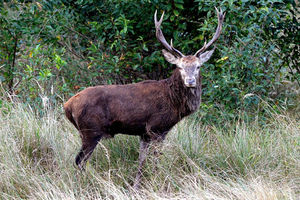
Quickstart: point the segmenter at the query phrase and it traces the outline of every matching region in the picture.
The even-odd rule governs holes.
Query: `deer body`
[[[200,103],[201,89],[201,84],[194,88],[186,88],[180,76],[179,70],[175,70],[173,74],[170,78],[158,81],[151,80],[133,84],[123,85],[113,85],[90,87],[80,92],[65,103],[64,107],[68,118],[75,126],[79,130],[89,130],[95,134],[99,134],[99,137],[112,137],[116,134],[120,133],[124,134],[141,136],[143,140],[149,141],[160,137],[164,138],[165,134],[179,121],[184,117],[194,112],[198,107]]]
[[[208,48],[217,40],[220,35],[225,14],[224,15],[221,9],[220,13],[216,8],[218,17],[218,26],[216,32],[210,42],[206,44],[193,55],[186,56],[176,49],[166,41],[160,28],[163,18],[163,14],[158,22],[155,11],[154,19],[156,30],[156,37],[162,43],[165,48],[162,52],[166,60],[177,67],[170,78],[158,81],[151,80],[133,84],[123,85],[106,85],[87,88],[69,99],[64,105],[65,112],[67,117],[80,132],[82,143],[81,149],[76,157],[75,163],[82,168],[101,138],[115,137],[113,136],[119,133],[140,136],[140,143],[139,166],[134,185],[138,189],[142,173],[142,167],[146,157],[150,143],[154,141],[162,141],[170,129],[183,118],[196,111],[200,104],[201,98],[201,83],[200,66],[210,58],[214,51],[214,49],[207,51]]]

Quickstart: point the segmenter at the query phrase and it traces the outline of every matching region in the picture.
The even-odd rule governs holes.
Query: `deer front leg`
[[[142,175],[142,171],[143,165],[146,159],[149,149],[149,142],[147,142],[141,139],[140,142],[139,160],[138,172],[137,173],[133,187],[133,188],[137,190],[138,189],[139,189],[141,179]]]
[[[158,166],[160,158],[161,154],[162,156],[161,148],[162,150],[162,145],[166,135],[169,132],[167,131],[163,133],[153,141],[151,145],[151,149],[153,149],[153,168],[152,173],[155,174],[156,174],[158,170]]]
[[[156,138],[152,139],[153,141],[153,145],[152,145],[154,149],[154,151],[153,152],[155,157],[158,157],[163,153],[159,150],[161,150],[161,147],[164,140],[166,136],[169,131],[166,131],[161,134],[158,134]]]

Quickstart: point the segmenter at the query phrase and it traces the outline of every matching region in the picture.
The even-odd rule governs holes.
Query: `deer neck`
[[[178,109],[180,117],[184,117],[196,111],[198,108],[200,104],[201,100],[201,75],[199,75],[197,86],[198,87],[186,87],[183,82],[179,69],[175,69],[171,77],[167,79],[166,80],[167,83],[170,89],[170,99],[173,106]]]

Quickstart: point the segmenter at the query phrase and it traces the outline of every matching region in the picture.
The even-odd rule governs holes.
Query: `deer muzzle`
[[[184,81],[184,82],[187,87],[196,87],[196,79],[193,77],[186,77]]]

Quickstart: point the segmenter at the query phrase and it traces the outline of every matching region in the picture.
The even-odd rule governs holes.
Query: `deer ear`
[[[177,64],[178,62],[178,58],[176,57],[168,51],[164,49],[163,48],[162,52],[165,58],[169,63],[173,64]]]
[[[198,56],[200,59],[202,63],[204,63],[208,61],[212,55],[215,49],[216,48],[213,49],[209,51],[207,51],[203,53]]]

